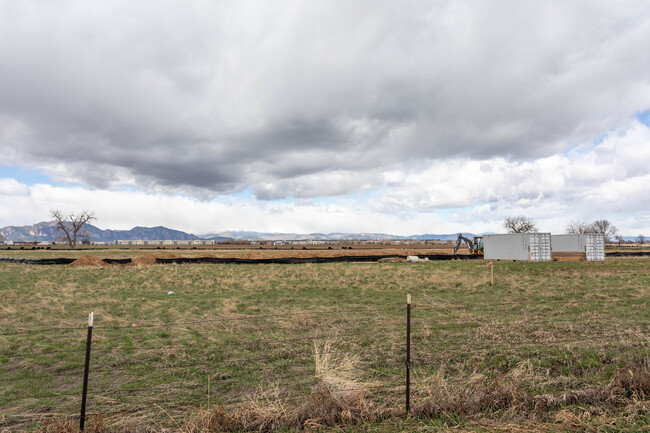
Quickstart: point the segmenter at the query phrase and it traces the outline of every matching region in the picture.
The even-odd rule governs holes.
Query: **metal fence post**
[[[88,319],[88,326],[85,358],[84,377],[83,382],[82,401],[80,417],[80,430],[84,432],[85,422],[86,405],[87,393],[87,388],[89,371],[90,355],[92,334],[93,324],[93,312],[90,312]]]
[[[411,329],[411,294],[407,294],[407,325],[406,348],[406,392],[405,401],[406,415],[408,416],[410,409],[410,351]]]

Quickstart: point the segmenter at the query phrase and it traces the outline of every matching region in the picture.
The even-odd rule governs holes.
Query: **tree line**
[[[603,220],[596,220],[591,223],[578,220],[573,220],[568,223],[565,229],[566,234],[587,234],[591,233],[598,234],[603,234],[606,241],[610,242],[615,240],[621,243],[624,239],[618,232],[617,227],[604,218]],[[506,230],[510,233],[529,233],[538,231],[536,223],[533,219],[525,216],[517,216],[515,217],[509,217],[505,218],[503,225]],[[644,244],[646,239],[645,235],[639,234],[637,237],[640,244]]]

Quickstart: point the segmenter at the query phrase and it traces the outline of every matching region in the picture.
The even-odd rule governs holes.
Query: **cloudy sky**
[[[610,219],[624,235],[650,234],[650,3],[635,1],[295,1],[26,1],[0,0],[0,226],[31,224],[48,219],[48,210],[95,210],[101,229],[162,225],[199,234],[231,230],[306,232],[378,232],[398,234],[500,231],[504,216],[532,216],[543,231],[563,232],[568,220]]]

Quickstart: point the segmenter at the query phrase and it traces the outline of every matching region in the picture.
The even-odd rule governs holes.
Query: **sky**
[[[398,234],[502,232],[504,217],[522,215],[536,220],[539,230],[562,233],[570,220],[608,219],[626,236],[650,233],[650,2],[630,1],[443,1],[178,1],[158,0],[89,2],[0,0],[0,227],[48,221],[51,208],[69,212],[94,210],[99,228],[114,229],[160,225],[197,234],[240,230],[299,233],[368,232]]]

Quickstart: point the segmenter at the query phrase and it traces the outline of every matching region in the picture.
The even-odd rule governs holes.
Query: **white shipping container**
[[[551,233],[530,233],[528,236],[528,242],[530,254],[530,261],[537,262],[550,261],[552,260],[551,253]]]
[[[586,257],[588,261],[605,261],[604,234],[584,234],[584,241],[585,247]]]
[[[484,247],[484,259],[489,260],[505,260],[528,261],[551,261],[551,240],[550,233],[515,233],[513,234],[506,234],[484,235],[483,239]]]
[[[551,235],[551,247],[553,252],[580,252],[585,253],[587,261],[601,261],[605,260],[604,237],[602,234],[566,234],[562,235]]]

